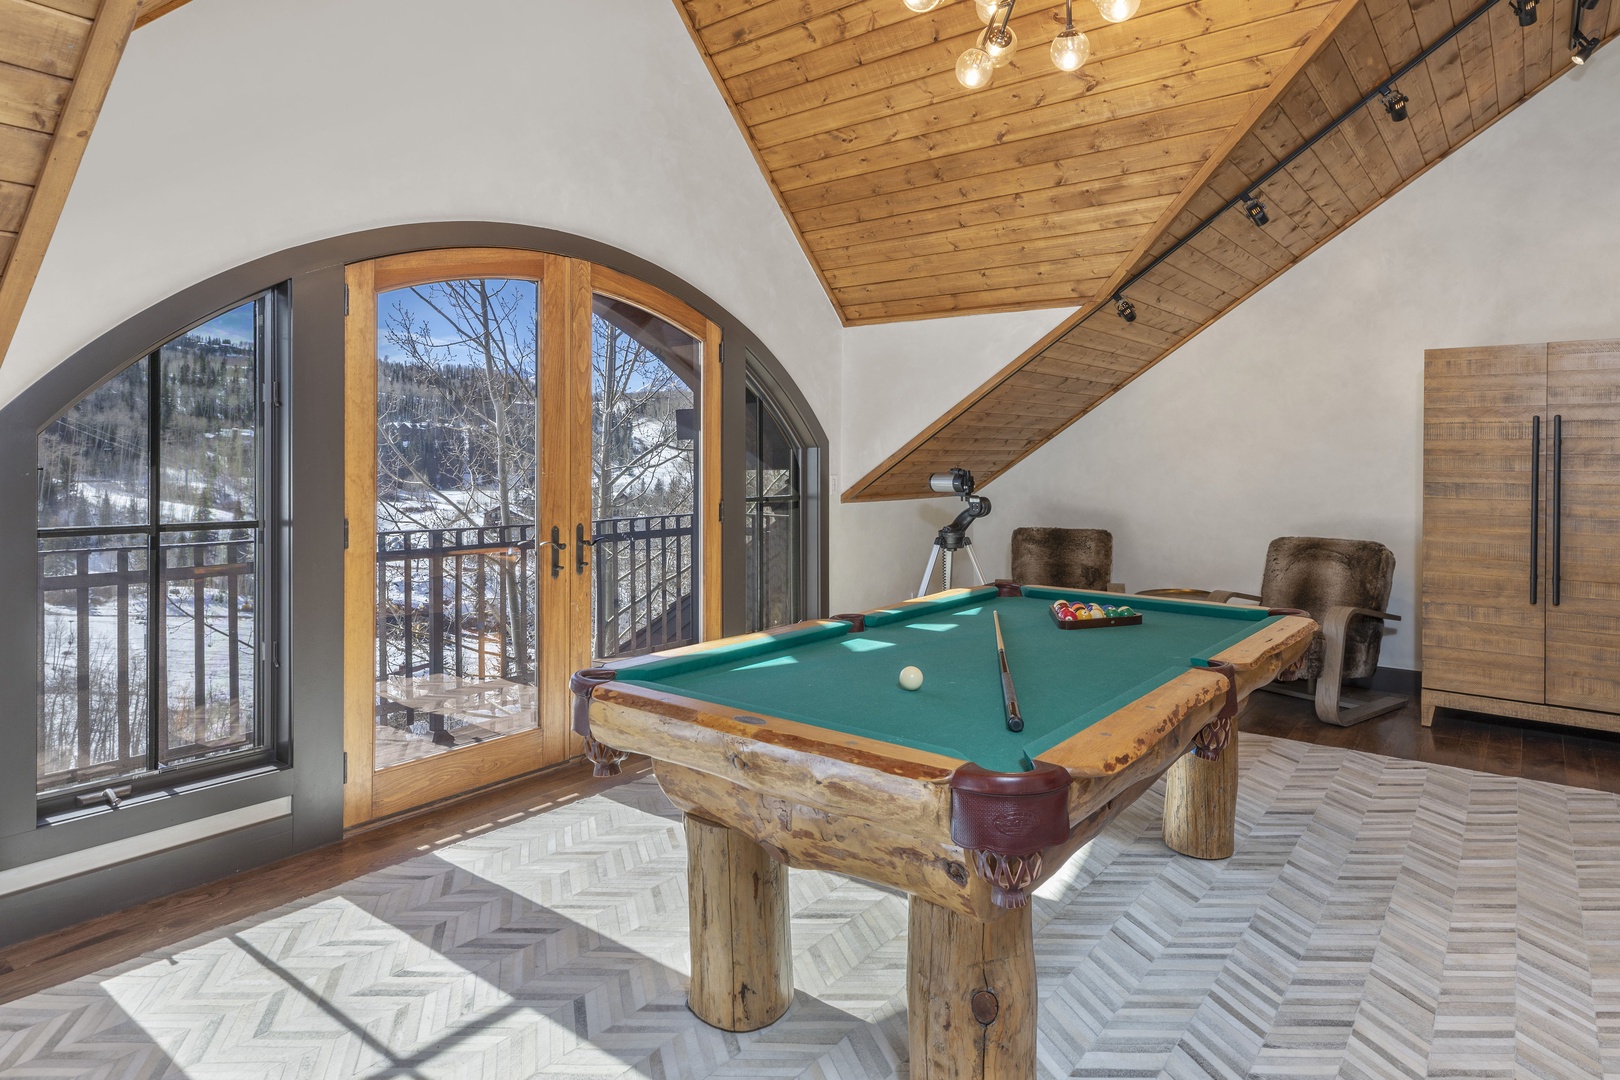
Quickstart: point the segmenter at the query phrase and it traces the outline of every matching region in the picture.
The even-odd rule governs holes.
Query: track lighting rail
[[[1382,102],[1400,94],[1395,85],[1484,16],[1502,0],[1485,0],[1477,8],[1445,34],[1417,54],[1386,79],[1275,164],[1257,179],[1249,183],[1242,192],[1230,199],[1162,253],[1156,256],[1140,271],[1134,274],[1111,295],[1117,301],[1136,284],[1206,230],[1225,213],[1237,207],[1258,206],[1259,189],[1361,111],[1375,102]],[[1247,215],[1258,224],[1263,224],[1253,212],[1246,209]],[[1577,19],[1584,0],[1577,0]]]

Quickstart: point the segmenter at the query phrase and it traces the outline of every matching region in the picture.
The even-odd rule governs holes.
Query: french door
[[[575,757],[583,749],[570,729],[567,675],[599,659],[683,644],[719,633],[718,330],[706,318],[667,294],[610,270],[552,254],[502,249],[460,249],[411,253],[350,265],[346,274],[345,825],[351,826],[447,798]]]

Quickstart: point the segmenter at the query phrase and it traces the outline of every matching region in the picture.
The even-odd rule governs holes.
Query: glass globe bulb
[[[916,13],[925,13],[932,10],[940,4],[941,0],[903,0],[907,8]]]
[[[995,68],[994,62],[986,51],[975,46],[963,51],[956,64],[956,75],[960,84],[967,89],[978,89],[989,84]]]
[[[1060,70],[1067,72],[1077,72],[1090,56],[1090,41],[1084,33],[1070,27],[1057,34],[1051,44],[1051,54],[1054,65]]]
[[[1001,4],[1001,0],[974,0],[977,13],[982,22],[988,24],[996,14]]]
[[[1112,23],[1120,23],[1126,21],[1137,13],[1140,7],[1141,0],[1095,0],[1096,7],[1103,18]]]
[[[1018,43],[1016,33],[1006,26],[992,26],[985,35],[984,50],[990,57],[995,67],[1003,67],[1012,59],[1016,52]]]

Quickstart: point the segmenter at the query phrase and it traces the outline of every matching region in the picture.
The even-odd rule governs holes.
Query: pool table
[[[616,771],[625,753],[646,754],[664,791],[686,814],[692,947],[691,1008],[705,1022],[730,1031],[754,1030],[779,1018],[793,998],[785,867],[835,871],[903,891],[910,897],[908,985],[912,1078],[1034,1076],[1036,1004],[1030,893],[1168,770],[1164,834],[1176,849],[1206,858],[1229,855],[1236,793],[1233,719],[1243,698],[1301,659],[1318,627],[1305,613],[999,583],[933,595],[884,608],[617,662],[574,675],[574,725],[600,775]],[[1057,598],[1130,605],[1144,616],[1141,625],[1064,630],[1052,618],[1049,606]],[[998,615],[1025,725],[1015,734],[1006,723],[992,614]],[[920,667],[925,681],[915,692],[897,685],[900,670]]]

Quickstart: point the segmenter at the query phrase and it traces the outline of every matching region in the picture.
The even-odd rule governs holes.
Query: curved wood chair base
[[[1338,684],[1330,686],[1322,679],[1306,681],[1304,689],[1294,689],[1292,684],[1273,683],[1261,689],[1265,692],[1313,702],[1316,706],[1316,714],[1319,721],[1336,726],[1349,727],[1409,705],[1409,699],[1399,695],[1381,695],[1366,697],[1347,695]]]

